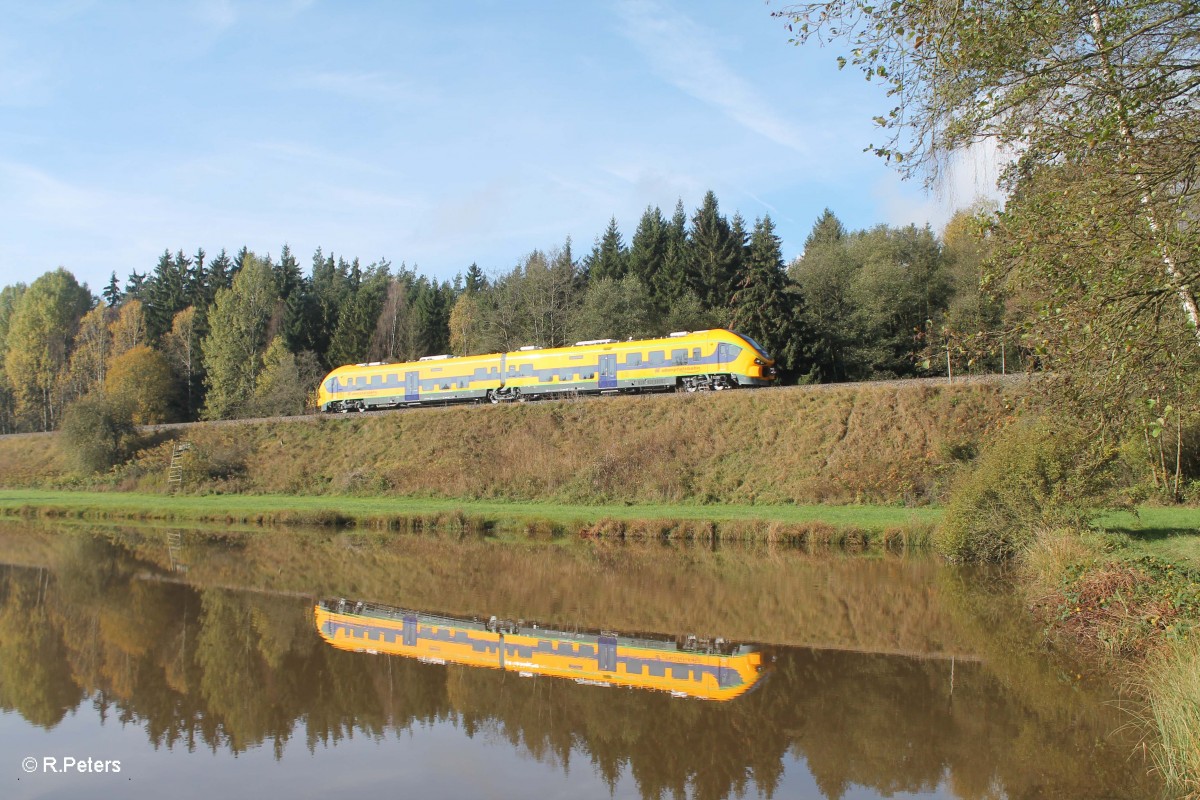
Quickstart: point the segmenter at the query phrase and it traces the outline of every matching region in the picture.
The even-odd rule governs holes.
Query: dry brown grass
[[[818,391],[781,389],[688,396],[648,396],[481,407],[419,409],[404,413],[327,418],[310,422],[196,426],[172,433],[193,443],[186,484],[189,492],[246,492],[300,494],[355,494],[556,500],[564,502],[875,503],[921,505],[940,497],[949,479],[984,435],[1008,418],[1019,399],[1000,386],[953,386],[859,387]],[[0,486],[56,485],[68,479],[65,464],[47,438],[0,438]],[[162,489],[169,457],[169,441],[145,449],[108,482],[115,488]]]

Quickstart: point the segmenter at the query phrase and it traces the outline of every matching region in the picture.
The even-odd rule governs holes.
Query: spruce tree
[[[764,347],[770,355],[782,361],[788,353],[795,327],[793,302],[788,293],[780,240],[769,217],[756,221],[750,240],[747,255],[736,276],[735,289],[730,301],[729,320],[731,328],[754,339]],[[787,368],[796,364],[780,364]]]
[[[170,328],[174,315],[188,305],[187,274],[192,265],[192,260],[180,250],[174,257],[165,249],[154,271],[146,282],[143,295],[149,340],[151,344],[157,344]]]
[[[234,263],[223,248],[209,266],[208,277],[206,282],[205,305],[210,306],[214,300],[216,292],[220,289],[231,287],[234,268]]]
[[[651,301],[659,311],[665,310],[671,293],[670,288],[666,283],[666,262],[668,243],[668,223],[659,208],[648,206],[642,216],[631,243],[629,255],[629,273],[638,279],[647,292]]]
[[[678,199],[672,218],[665,228],[665,251],[662,274],[657,281],[656,293],[662,304],[672,307],[691,292],[689,238],[687,228],[687,219],[682,200]]]
[[[123,294],[121,291],[119,282],[114,271],[110,275],[110,280],[106,287],[101,292],[107,306],[114,309],[123,300]]]
[[[822,215],[818,218],[804,244],[805,252],[814,245],[825,244],[834,244],[842,241],[846,235],[846,230],[842,224],[829,208],[825,208]]]
[[[710,190],[706,194],[702,203],[693,216],[689,250],[691,255],[689,274],[690,284],[705,305],[711,309],[722,309],[727,305],[731,294],[733,277],[741,256],[742,242],[736,239],[728,221],[720,214],[715,194]]]
[[[135,270],[132,270],[126,281],[124,294],[126,299],[142,299],[147,275],[139,273]]]
[[[487,288],[488,282],[482,271],[477,264],[473,262],[468,269],[465,278],[464,290],[469,294],[474,294]]]
[[[629,254],[618,228],[617,222],[614,215],[610,220],[605,232],[596,242],[592,251],[584,260],[588,281],[592,282],[606,278],[618,281],[627,274],[629,266]]]

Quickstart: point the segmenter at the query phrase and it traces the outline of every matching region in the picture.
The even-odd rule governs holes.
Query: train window
[[[641,353],[629,353],[626,358],[626,366],[631,367],[635,367],[640,366],[642,358]]]
[[[391,374],[387,376],[387,384],[391,386],[396,386],[399,382],[398,376],[395,374]]]
[[[366,381],[365,377],[359,377],[355,378],[355,385],[360,387],[366,385]]]
[[[701,360],[702,356],[701,355],[701,348],[697,347],[693,349],[693,360],[697,361]]]
[[[672,351],[672,360],[675,365],[684,365],[688,363],[687,350],[685,349],[676,349]]]
[[[327,391],[334,392],[338,391],[338,378],[330,378],[326,385]]]
[[[651,351],[648,355],[649,364],[656,366],[660,366],[665,363],[665,351]]]

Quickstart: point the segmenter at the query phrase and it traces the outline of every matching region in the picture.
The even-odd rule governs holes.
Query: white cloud
[[[657,73],[668,82],[689,95],[716,108],[741,125],[776,143],[806,156],[812,156],[811,148],[797,126],[780,116],[749,82],[741,77],[725,62],[710,34],[684,15],[667,11],[652,0],[630,0],[619,5],[624,35],[639,48]]]
[[[919,184],[902,181],[894,174],[877,182],[873,192],[887,223],[894,225],[922,224],[928,223],[939,232],[956,211],[969,207],[980,198],[1002,203],[1004,194],[997,188],[997,181],[1002,170],[1011,157],[992,140],[987,140],[955,153],[940,167],[941,171],[931,190],[922,190]]]

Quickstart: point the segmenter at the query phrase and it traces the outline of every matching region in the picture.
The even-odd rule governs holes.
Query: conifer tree
[[[651,300],[660,310],[667,305],[670,294],[669,286],[665,286],[668,239],[667,222],[659,208],[648,206],[642,216],[631,243],[629,255],[629,273],[638,279],[649,294]]]
[[[205,261],[207,254],[201,246],[197,251],[192,260],[192,265],[186,276],[185,298],[188,305],[192,306],[201,305],[206,305],[209,291],[208,285],[209,281],[209,271]]]
[[[416,339],[417,349],[421,356],[444,353],[448,348],[447,334],[449,309],[444,306],[442,294],[436,282],[428,282],[422,277],[417,284],[413,307],[417,334]]]
[[[114,308],[120,304],[123,298],[123,294],[121,291],[119,282],[114,271],[111,274],[109,282],[101,294],[107,306]]]
[[[806,251],[815,245],[826,244],[835,244],[841,242],[846,235],[846,231],[843,225],[829,208],[825,208],[822,214],[815,223],[804,243],[804,247]]]
[[[742,242],[737,239],[727,220],[720,213],[715,193],[710,190],[706,194],[702,203],[693,216],[690,240],[690,284],[706,307],[713,309],[722,309],[727,305],[732,289],[733,277],[741,256]]]
[[[234,268],[234,263],[223,248],[218,255],[209,265],[204,306],[211,306],[218,290],[223,288],[227,288],[231,286]]]
[[[789,353],[794,327],[793,304],[787,293],[787,283],[780,242],[770,216],[757,220],[749,243],[747,256],[735,279],[736,287],[730,302],[729,323],[734,330],[749,336],[762,345],[768,353],[782,362]],[[799,365],[781,363],[780,367],[794,367]]]
[[[156,344],[168,330],[175,313],[188,305],[188,273],[194,262],[180,250],[173,256],[166,250],[161,255],[154,271],[146,282],[143,298],[149,341]]]
[[[132,270],[125,283],[125,299],[141,299],[143,294],[145,282],[147,277],[146,274],[137,273],[136,269]]]
[[[390,276],[386,263],[381,267],[374,265],[363,271],[356,258],[349,266],[349,284],[354,288],[338,311],[337,326],[330,339],[328,359],[331,366],[364,362],[368,356],[373,335],[386,299]]]
[[[467,270],[464,289],[469,294],[473,294],[486,289],[488,285],[488,282],[482,271],[477,264],[473,262]]]
[[[584,268],[589,282],[607,278],[619,281],[628,271],[629,254],[619,230],[615,216],[612,216],[604,234],[596,242],[591,253],[584,260]]]
[[[682,200],[678,199],[672,218],[666,227],[665,236],[666,241],[662,275],[657,281],[656,295],[662,304],[673,306],[682,298],[691,292],[689,238],[687,228],[687,219]]]

